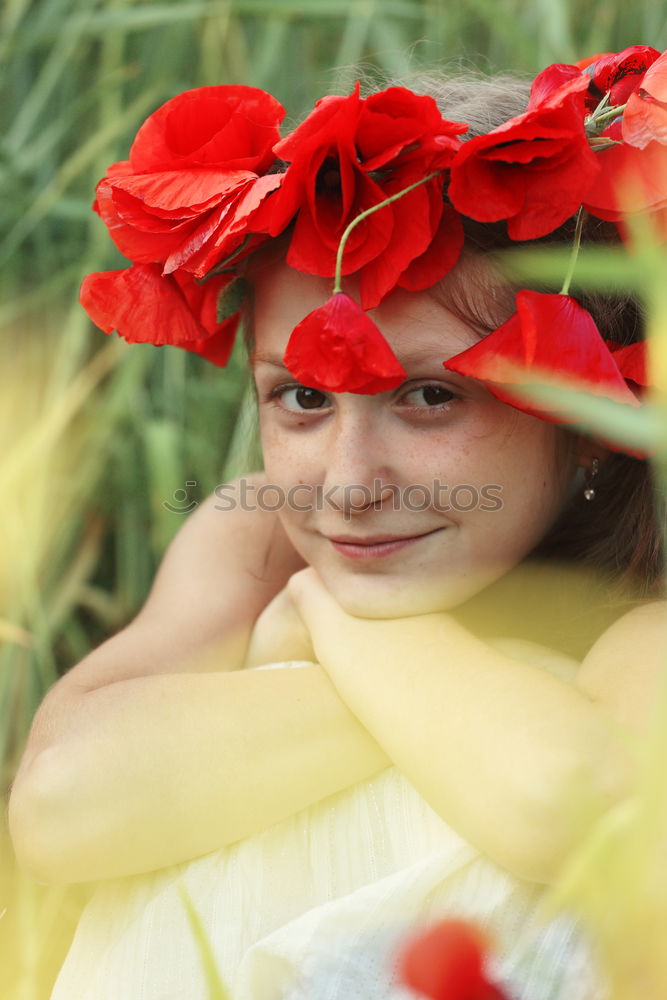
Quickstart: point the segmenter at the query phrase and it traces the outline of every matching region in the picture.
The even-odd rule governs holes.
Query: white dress
[[[210,938],[219,971],[233,1000],[416,1000],[416,994],[400,985],[392,962],[398,945],[419,926],[444,916],[469,918],[490,932],[495,944],[490,970],[515,1000],[606,1000],[608,992],[589,945],[573,919],[563,915],[544,924],[537,911],[544,887],[516,879],[473,848],[445,823],[394,766],[372,778],[339,792],[252,837],[189,862],[152,873],[102,882],[84,912],[50,1000],[209,1000],[200,959],[177,885],[182,879]],[[254,669],[291,668],[306,665],[298,661]],[[568,667],[553,667],[563,677]]]

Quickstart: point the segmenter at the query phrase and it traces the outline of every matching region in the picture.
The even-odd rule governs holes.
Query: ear
[[[576,465],[585,469],[590,469],[594,458],[597,458],[601,467],[611,453],[610,449],[597,440],[588,437],[579,433],[576,437],[573,451]]]

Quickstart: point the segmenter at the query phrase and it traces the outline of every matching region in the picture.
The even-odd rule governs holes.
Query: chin
[[[493,569],[487,566],[484,570],[477,573],[469,572],[463,575],[426,581],[422,577],[412,580],[406,576],[395,578],[365,575],[341,578],[336,575],[321,573],[324,584],[346,613],[357,617],[371,619],[391,619],[452,611],[482,592],[504,574],[504,568],[497,567]]]
[[[356,617],[371,619],[392,619],[448,611],[464,601],[471,595],[467,588],[451,583],[436,583],[425,586],[423,581],[411,581],[404,579],[393,581],[386,578],[365,577],[358,577],[353,581],[329,580],[323,578],[326,586],[345,612]]]

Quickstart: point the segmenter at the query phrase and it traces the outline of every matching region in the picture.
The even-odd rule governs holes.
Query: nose
[[[326,444],[324,490],[328,504],[348,517],[378,506],[392,495],[396,487],[393,483],[390,466],[387,461],[387,447],[377,422],[370,413],[339,412],[331,425],[331,432]]]

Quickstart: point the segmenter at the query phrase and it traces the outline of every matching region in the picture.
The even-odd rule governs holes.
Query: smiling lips
[[[389,555],[435,532],[444,529],[433,529],[420,535],[410,536],[393,536],[383,535],[370,537],[362,540],[346,535],[331,537],[329,539],[334,549],[346,558],[355,559],[374,559]]]

